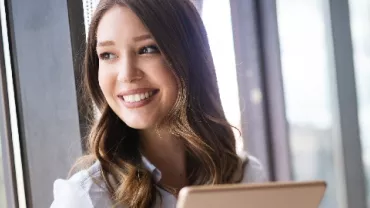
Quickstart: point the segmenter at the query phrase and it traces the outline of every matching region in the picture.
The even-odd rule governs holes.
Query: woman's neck
[[[169,156],[177,157],[183,154],[184,150],[184,148],[182,142],[177,138],[169,133],[162,130],[153,131],[151,130],[142,130],[144,131],[139,131],[140,141],[140,146],[142,153],[145,156],[151,157],[152,156],[160,157],[164,159],[168,159]]]
[[[154,165],[161,171],[162,177],[159,183],[165,186],[169,186],[177,189],[181,188],[187,184],[186,175],[186,170],[185,149],[181,139],[175,137],[169,133],[164,131],[139,131],[141,147],[141,153]]]

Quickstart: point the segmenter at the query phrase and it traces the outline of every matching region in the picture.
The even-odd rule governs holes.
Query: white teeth
[[[123,97],[124,101],[128,102],[129,103],[138,102],[146,99],[152,96],[153,95],[153,91],[149,92],[137,94],[124,96]]]
[[[141,95],[137,94],[135,96],[135,102],[137,102],[141,100],[140,96]]]

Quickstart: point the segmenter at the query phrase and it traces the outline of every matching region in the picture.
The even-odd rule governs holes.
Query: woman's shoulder
[[[50,208],[68,207],[73,208],[82,207],[86,208],[101,207],[110,207],[112,206],[108,191],[104,181],[101,175],[101,168],[100,163],[96,162],[91,166],[87,169],[78,172],[68,179],[59,179],[54,182],[54,200]]]
[[[243,163],[243,169],[242,167],[243,174],[243,178],[241,182],[242,183],[257,183],[266,182],[268,181],[267,174],[260,161],[255,157],[244,152],[238,155],[242,159]]]

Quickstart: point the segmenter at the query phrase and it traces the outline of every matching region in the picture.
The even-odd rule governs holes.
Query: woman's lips
[[[158,90],[144,90],[140,89],[142,90],[131,91],[131,93],[124,93],[119,96],[119,98],[122,102],[126,108],[138,108],[146,105],[150,103],[157,94],[160,91]]]

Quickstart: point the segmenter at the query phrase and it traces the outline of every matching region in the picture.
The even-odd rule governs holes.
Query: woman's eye
[[[117,56],[111,53],[102,53],[99,55],[100,59],[105,60],[111,60],[116,58]]]
[[[139,54],[147,54],[158,53],[160,52],[157,46],[145,46],[147,47],[142,47],[144,48],[140,49]]]

